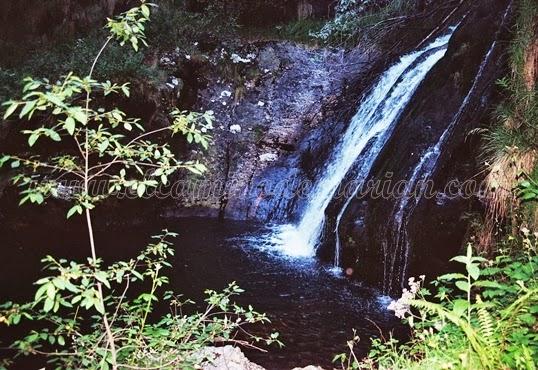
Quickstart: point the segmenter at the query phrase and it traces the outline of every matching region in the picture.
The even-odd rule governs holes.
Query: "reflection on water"
[[[245,351],[250,359],[269,369],[285,369],[313,364],[330,367],[334,354],[345,351],[345,342],[352,336],[352,328],[356,328],[361,338],[359,351],[366,352],[370,336],[379,335],[380,328],[387,334],[390,329],[399,325],[390,312],[385,311],[387,300],[376,292],[344,277],[313,259],[295,259],[281,256],[262,236],[269,232],[263,226],[241,222],[222,222],[204,219],[180,219],[163,221],[155,220],[151,224],[164,225],[170,230],[178,232],[171,282],[174,290],[198,302],[202,301],[204,289],[221,289],[234,280],[246,291],[237,301],[241,304],[252,304],[258,311],[267,313],[272,322],[271,327],[253,329],[257,334],[266,331],[278,331],[286,346],[282,349],[270,348],[268,353]],[[4,230],[5,269],[0,272],[1,297],[19,299],[31,294],[30,283],[38,277],[39,259],[48,253],[71,258],[83,258],[87,249],[84,229],[80,227],[71,227],[58,230],[34,230],[24,233]],[[98,252],[108,261],[115,259],[132,257],[149,239],[149,235],[157,233],[159,229],[138,226],[118,229],[97,230]],[[13,276],[20,278],[13,284]]]

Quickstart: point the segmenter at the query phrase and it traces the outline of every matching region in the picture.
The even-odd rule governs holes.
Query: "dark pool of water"
[[[263,247],[259,236],[268,230],[257,224],[206,219],[148,220],[148,226],[117,228],[99,228],[97,235],[98,252],[107,261],[134,256],[149,241],[149,236],[158,232],[161,225],[180,234],[175,242],[176,250],[171,277],[172,289],[200,303],[205,289],[221,289],[234,280],[245,292],[237,301],[241,304],[252,304],[258,311],[266,313],[273,323],[266,329],[255,328],[256,331],[278,331],[285,346],[281,349],[271,347],[267,353],[245,350],[250,359],[269,369],[285,369],[312,364],[330,368],[334,355],[345,351],[345,342],[352,337],[352,329],[356,328],[361,338],[358,350],[360,356],[367,351],[369,339],[383,331],[385,336],[392,329],[400,330],[398,322],[385,308],[387,301],[373,290],[331,272],[328,267],[312,259],[287,259],[272,252],[270,246]],[[83,258],[88,250],[85,231],[81,226],[56,229],[31,228],[24,232],[10,230],[2,231],[3,268],[0,272],[0,296],[3,300],[28,298],[31,294],[31,283],[39,276],[40,260],[47,253],[70,258]]]

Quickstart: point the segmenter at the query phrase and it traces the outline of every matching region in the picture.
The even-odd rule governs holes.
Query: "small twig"
[[[374,321],[367,317],[365,319],[375,326],[377,329],[383,341],[386,342],[386,338],[385,338],[382,330],[378,325],[378,324],[374,322]]]

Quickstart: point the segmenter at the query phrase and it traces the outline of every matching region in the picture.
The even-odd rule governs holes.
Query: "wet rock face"
[[[215,112],[216,126],[213,133],[214,141],[207,153],[195,152],[190,156],[208,163],[209,170],[203,178],[184,178],[182,184],[172,191],[176,199],[162,203],[162,212],[166,215],[208,216],[267,221],[293,221],[298,218],[308,198],[310,187],[319,179],[329,154],[340,138],[357,108],[357,103],[363,94],[386,68],[402,54],[414,49],[419,41],[431,32],[449,12],[449,8],[421,21],[421,26],[395,30],[387,38],[383,51],[370,45],[348,51],[332,49],[310,49],[291,43],[274,42],[218,47],[195,73],[182,74],[198,84],[196,103],[187,107],[198,111],[211,110]],[[171,75],[179,77],[185,63],[183,55],[164,55],[160,62],[169,63]],[[329,249],[321,249],[320,254],[328,259],[333,251]],[[184,86],[193,86],[186,82]]]
[[[459,251],[466,229],[465,213],[476,206],[476,198],[466,199],[457,196],[448,198],[444,195],[446,184],[452,180],[464,181],[471,178],[479,172],[475,165],[478,142],[466,139],[467,133],[472,129],[488,121],[488,109],[492,102],[491,98],[495,88],[494,81],[504,74],[502,47],[494,50],[491,61],[478,81],[475,93],[471,96],[463,114],[446,142],[441,148],[441,155],[433,172],[427,179],[432,179],[434,198],[421,197],[415,207],[415,198],[409,202],[411,211],[404,218],[410,250],[395,245],[395,230],[394,213],[398,201],[392,197],[386,199],[382,197],[353,200],[346,213],[340,229],[340,236],[343,241],[345,266],[353,266],[356,274],[363,280],[381,286],[387,272],[386,262],[394,258],[396,267],[403,265],[400,256],[406,255],[408,259],[408,270],[395,277],[385,289],[388,293],[397,293],[405,283],[405,276],[438,275],[446,265],[445,261]],[[402,116],[395,132],[376,162],[368,180],[384,182],[389,174],[392,185],[408,179],[428,149],[434,146],[460,109],[477,76],[481,64],[494,40],[504,35],[498,33],[508,2],[486,0],[473,5],[469,14],[455,34],[445,57],[432,70],[417,92],[407,110]]]
[[[197,110],[213,110],[216,118],[213,143],[203,159],[210,169],[202,179],[188,178],[198,191],[191,192],[172,204],[166,204],[164,214],[216,216],[239,219],[277,220],[287,218],[301,201],[295,195],[302,180],[312,178],[323,163],[322,158],[335,141],[345,119],[340,119],[342,112],[354,105],[348,100],[357,98],[354,94],[346,93],[346,86],[362,71],[361,64],[369,60],[359,52],[346,53],[342,50],[319,49],[312,50],[290,43],[264,43],[244,46],[232,54],[219,49],[212,57],[203,75],[206,87],[199,90],[197,102],[193,108]]]

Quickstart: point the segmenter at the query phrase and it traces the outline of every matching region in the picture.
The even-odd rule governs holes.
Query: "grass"
[[[291,41],[309,45],[315,45],[320,43],[313,35],[320,31],[325,24],[325,20],[313,19],[303,19],[280,24],[275,26],[270,26],[261,28],[249,27],[243,27],[238,30],[239,36],[248,41]]]
[[[416,7],[416,0],[391,0],[384,6],[380,8],[373,8],[362,14],[357,14],[357,9],[351,5],[344,5],[350,1],[341,1],[335,19],[327,23],[315,36],[317,38],[329,44],[346,46],[355,45],[361,40],[366,39],[378,39],[380,36],[380,31],[384,29],[394,21],[412,13]]]
[[[536,86],[536,78],[531,53],[538,53],[535,43],[537,42],[535,31],[538,26],[538,4],[533,0],[520,0],[517,5],[517,18],[512,41],[509,47],[511,74],[497,82],[505,93],[505,100],[496,108],[494,120],[498,123],[486,133],[483,149],[485,160],[489,165],[486,179],[491,190],[487,196],[487,210],[484,228],[481,237],[481,249],[490,250],[493,246],[493,234],[497,225],[508,219],[513,224],[521,211],[526,214],[526,221],[538,226],[538,215],[534,212],[527,212],[514,191],[523,177],[532,177],[537,172],[538,158],[538,98]]]

